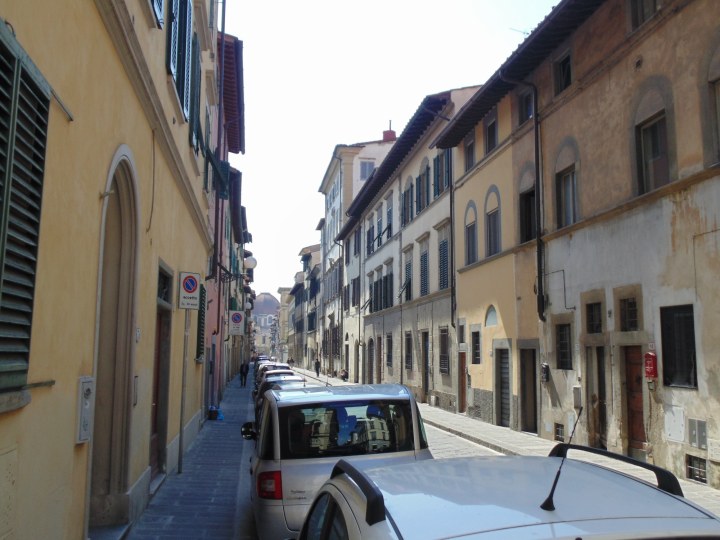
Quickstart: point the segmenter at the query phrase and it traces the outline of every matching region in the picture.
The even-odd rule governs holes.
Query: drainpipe
[[[507,78],[499,71],[499,78],[508,83],[527,87],[531,88],[533,100],[534,152],[535,176],[535,215],[536,237],[536,248],[537,258],[536,262],[537,278],[537,287],[536,296],[538,317],[542,322],[546,322],[545,311],[544,286],[543,276],[544,274],[544,243],[542,239],[542,221],[541,217],[542,205],[542,184],[540,176],[540,146],[539,131],[540,125],[538,107],[538,91],[537,86],[532,83],[524,81],[518,81]]]

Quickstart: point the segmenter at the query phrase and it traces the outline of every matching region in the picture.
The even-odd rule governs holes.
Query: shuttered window
[[[165,0],[152,0],[152,5],[156,20],[158,28],[162,28],[164,23],[164,12]]]
[[[0,392],[19,389],[26,384],[31,340],[31,328],[34,303],[36,271],[49,111],[50,88],[4,24],[0,26],[0,205],[2,209],[0,220]]]
[[[427,251],[423,251],[420,256],[420,296],[426,296],[429,292],[429,259]]]
[[[192,39],[192,68],[191,79],[192,85],[191,89],[190,112],[189,122],[190,126],[189,132],[190,144],[194,149],[196,154],[198,153],[202,139],[203,139],[202,128],[200,120],[200,95],[201,91],[200,84],[200,71],[201,69],[199,45],[196,33]]]
[[[167,57],[167,68],[174,81],[185,119],[189,121],[192,95],[192,75],[193,9],[192,0],[170,0],[171,15],[169,19]]]
[[[440,349],[439,356],[440,372],[444,374],[449,374],[450,370],[449,331],[448,327],[440,327]]]
[[[413,362],[412,361],[412,332],[405,332],[405,344],[404,359],[405,369],[410,370],[412,369]]]
[[[439,289],[442,290],[449,288],[449,255],[448,240],[444,239],[439,242]]]
[[[196,359],[202,358],[204,354],[204,348],[205,344],[204,342],[206,315],[206,289],[202,284],[200,287],[200,292],[197,327],[196,346]]]
[[[405,281],[403,286],[405,293],[405,300],[408,301],[412,300],[412,261],[407,261],[405,264]]]

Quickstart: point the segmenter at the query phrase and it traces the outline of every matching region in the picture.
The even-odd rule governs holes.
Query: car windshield
[[[337,402],[283,407],[278,410],[281,435],[281,459],[299,459],[313,457],[370,454],[388,452],[409,451],[413,449],[413,435],[411,410],[409,401],[394,401],[357,400],[350,402]]]

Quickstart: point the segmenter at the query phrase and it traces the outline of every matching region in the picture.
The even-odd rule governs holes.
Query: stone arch
[[[90,510],[89,526],[113,525],[131,522],[133,505],[129,494],[130,420],[132,405],[132,375],[134,371],[136,311],[137,296],[139,213],[137,186],[137,174],[133,155],[128,146],[122,145],[117,150],[110,166],[102,199],[100,256],[98,266],[97,315],[95,341],[94,376],[96,381],[94,426],[91,448]]]

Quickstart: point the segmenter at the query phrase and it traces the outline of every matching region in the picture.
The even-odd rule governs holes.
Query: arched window
[[[465,226],[464,234],[465,244],[465,265],[469,265],[477,262],[478,258],[477,235],[477,211],[474,202],[470,201],[466,209],[464,222]]]
[[[492,256],[500,252],[501,248],[501,226],[500,195],[499,189],[493,184],[487,192],[485,202],[485,229],[486,251],[486,257]]]
[[[485,327],[493,326],[497,326],[497,314],[495,308],[491,305],[488,309],[486,313],[485,322]]]
[[[636,101],[633,117],[633,124],[635,135],[634,140],[636,160],[636,189],[638,195],[650,192],[669,183],[673,175],[673,163],[674,147],[670,133],[674,132],[673,126],[672,93],[670,83],[663,77],[651,77],[641,85],[641,89]]]

